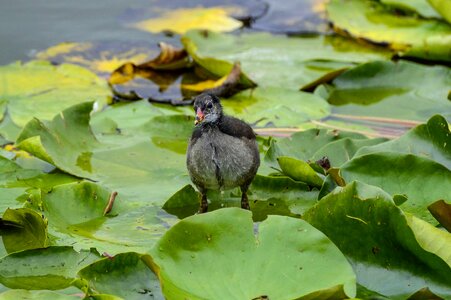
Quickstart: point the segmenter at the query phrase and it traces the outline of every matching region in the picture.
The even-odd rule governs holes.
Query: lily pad
[[[84,103],[65,110],[55,117],[52,122],[45,124],[37,120],[30,122],[26,127],[17,141],[22,148],[37,156],[44,153],[43,158],[49,157],[58,168],[76,176],[97,180],[100,184],[117,192],[123,197],[135,202],[157,203],[164,200],[181,186],[189,181],[185,165],[185,151],[193,123],[193,121],[185,116],[168,117],[170,121],[165,123],[166,131],[156,130],[151,126],[156,120],[156,125],[166,119],[153,120],[155,115],[161,113],[158,109],[151,106],[145,113],[148,123],[133,129],[123,131],[119,128],[114,129],[113,133],[103,135],[101,142],[93,134],[89,125],[92,103]],[[173,146],[174,136],[170,132],[180,132],[176,135],[177,151],[164,151],[160,150]],[[104,125],[106,121],[110,126],[112,118],[98,123]],[[149,191],[153,191],[150,200],[148,196]],[[35,136],[40,136],[39,140],[32,140]],[[167,181],[168,176],[172,177],[172,181]],[[152,137],[158,138],[153,141],[148,138]],[[162,144],[167,141],[170,145]],[[167,128],[175,128],[168,131]]]
[[[302,220],[287,217],[271,216],[254,228],[250,212],[235,208],[226,208],[202,215],[198,215],[184,219],[170,229],[152,250],[154,268],[160,279],[165,297],[169,299],[183,298],[198,299],[255,299],[259,298],[280,299],[293,299],[303,297],[355,297],[355,277],[348,263],[332,243],[321,233]],[[214,264],[216,268],[205,268],[206,264]],[[283,235],[279,234],[281,230],[285,231]]]
[[[451,24],[451,4],[449,1],[443,0],[428,0],[428,1],[432,6],[447,22]]]
[[[38,289],[59,290],[71,286],[77,277],[76,275],[79,270],[99,259],[99,255],[91,251],[86,251],[76,252],[70,247],[50,247],[43,249],[35,249],[14,253],[0,259],[0,283],[10,288],[17,289],[27,289],[29,290]]]
[[[402,15],[393,13],[390,9],[376,1],[366,0],[362,1],[358,0],[331,0],[327,6],[327,10],[328,16],[336,31],[350,35],[355,38],[362,38],[380,44],[387,45],[392,49],[399,52],[404,55],[417,57],[434,60],[451,61],[451,55],[449,52],[449,45],[451,41],[451,27],[448,23],[433,19],[424,19],[411,15]]]
[[[294,180],[304,182],[309,185],[317,187],[321,187],[323,183],[323,180],[316,172],[307,162],[290,157],[284,156],[279,156],[277,160],[282,171],[286,175]]]
[[[208,8],[196,7],[194,8],[180,8],[165,12],[158,18],[150,19],[134,24],[136,28],[154,33],[167,31],[182,34],[191,29],[199,29],[210,30],[220,32],[226,32],[236,30],[244,25],[239,21],[229,16],[233,9],[234,8],[220,7],[210,7]]]
[[[35,57],[40,60],[47,60],[58,64],[67,63],[79,65],[92,71],[93,72],[102,76],[106,76],[123,64],[127,62],[132,62],[135,64],[140,64],[158,55],[159,51],[158,42],[169,41],[173,43],[177,43],[176,39],[171,39],[162,35],[153,35],[146,41],[136,41],[132,40],[125,43],[121,41],[107,41],[85,42],[75,43],[77,42],[67,42],[58,44],[36,53]]]
[[[346,132],[322,129],[310,129],[303,132],[294,133],[294,134],[287,138],[273,139],[270,146],[265,155],[265,162],[274,168],[278,168],[277,158],[281,156],[287,156],[306,161],[312,159],[317,151],[322,147],[332,142],[347,138],[359,139],[366,140],[365,136],[358,134]]]
[[[357,63],[366,62],[371,60],[389,58],[391,53],[376,49],[368,48],[339,37],[325,37],[321,36],[309,37],[291,37],[273,35],[266,33],[244,33],[240,35],[229,35],[210,32],[206,34],[200,31],[190,31],[182,37],[182,42],[188,52],[198,64],[216,76],[221,77],[229,73],[235,61],[240,61],[243,72],[248,76],[242,76],[242,84],[251,85],[250,80],[263,87],[283,87],[288,90],[297,90],[302,86],[306,85],[335,70],[353,66]]]
[[[427,287],[436,294],[444,298],[451,297],[451,272],[449,256],[446,252],[451,246],[451,235],[436,228],[426,222],[404,213],[401,209],[394,204],[390,196],[379,188],[358,182],[354,182],[343,188],[337,188],[306,213],[304,217],[307,221],[327,235],[349,259],[357,275],[358,281],[363,287],[394,299],[404,299],[419,290]]]
[[[13,290],[9,290],[4,292],[0,294],[0,300],[15,300],[19,299],[36,300],[46,300],[50,299],[55,300],[78,300],[81,298],[77,295],[70,295],[62,294],[57,292],[44,290],[43,291],[39,291],[19,289],[15,289]]]
[[[397,139],[376,145],[366,147],[358,150],[356,156],[380,152],[394,152],[399,153],[412,154],[430,159],[436,161],[451,170],[451,133],[446,120],[441,115],[437,115],[429,119],[427,123],[419,125],[409,131],[399,138]]]
[[[366,147],[379,144],[388,140],[383,138],[365,139],[361,139],[343,138],[336,141],[332,141],[327,144],[316,151],[313,155],[311,159],[313,161],[319,160],[324,157],[327,157],[332,167],[339,167],[354,157],[354,156],[362,147]]]
[[[42,61],[32,61],[25,64],[15,63],[0,67],[0,82],[2,82],[0,90],[0,99],[8,101],[7,107],[9,115],[13,123],[21,127],[23,126],[34,117],[46,120],[50,119],[62,110],[78,103],[95,100],[101,106],[107,103],[111,93],[106,83],[91,72],[81,67],[73,65],[66,64],[55,66],[48,62]]]
[[[17,209],[7,209],[0,220],[0,232],[5,249],[9,253],[30,249],[43,248],[48,245],[47,232],[47,224],[42,215],[31,209],[25,208],[21,208]]]
[[[87,281],[89,287],[92,291],[93,295],[100,294],[108,294],[115,295],[124,299],[136,300],[143,299],[164,299],[162,295],[160,285],[157,277],[146,264],[147,257],[131,252],[129,253],[122,253],[110,258],[105,258],[94,263],[82,269],[78,272],[78,276]]]
[[[114,201],[111,212],[106,213],[106,208],[109,202],[111,192],[93,183],[86,182],[56,186],[50,193],[43,195],[44,213],[49,221],[49,233],[52,237],[52,245],[72,245],[77,249],[84,249],[95,248],[101,253],[105,252],[111,255],[128,251],[137,251],[143,253],[154,244],[159,237],[167,230],[168,224],[158,216],[158,207],[144,206],[135,207],[119,194]]]
[[[390,194],[394,195],[398,194],[407,196],[408,200],[399,206],[405,211],[409,212],[433,224],[437,223],[427,209],[429,205],[438,200],[442,199],[446,201],[451,201],[451,171],[442,165],[428,159],[409,154],[403,154],[387,152],[379,152],[354,158],[341,167],[341,175],[347,183],[356,180],[380,187]]]
[[[305,183],[297,182],[286,176],[263,176],[257,174],[252,183],[249,189],[248,196],[253,216],[254,221],[262,221],[269,215],[298,216],[302,215],[306,210],[315,204],[318,194],[318,190],[311,190]],[[163,209],[172,214],[182,218],[193,215],[198,211],[200,195],[196,191],[191,185],[186,185],[169,198],[164,204]],[[208,191],[209,211],[220,209],[226,207],[240,207],[241,197],[241,192],[238,189],[224,192]]]
[[[441,19],[441,15],[432,7],[428,0],[382,0],[381,2],[389,6],[399,9],[404,10],[407,12],[415,12],[423,17],[430,18],[436,18]]]
[[[283,88],[271,87],[258,87],[254,90],[250,90],[241,92],[223,101],[222,102],[225,112],[260,127],[270,126],[271,127],[296,127],[310,120],[316,120],[327,117],[330,113],[331,109],[329,105],[324,100],[317,96],[309,93],[288,90]]]
[[[448,98],[449,87],[451,83],[451,69],[441,66],[427,66],[405,61],[392,62],[388,61],[375,61],[360,65],[343,73],[334,79],[331,86],[325,86],[328,90],[326,100],[334,106],[333,113],[363,116],[369,116],[408,120],[425,121],[437,113],[442,113],[446,119],[451,120],[451,102]]]

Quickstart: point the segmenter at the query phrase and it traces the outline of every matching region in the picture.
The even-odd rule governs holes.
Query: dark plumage
[[[201,202],[199,212],[206,212],[208,208],[206,194],[207,190],[222,190],[240,186],[242,192],[241,207],[245,209],[249,209],[247,194],[248,188],[254,178],[260,163],[259,154],[255,134],[250,126],[241,120],[223,114],[222,107],[219,100],[216,96],[208,94],[201,94],[194,100],[194,110],[196,114],[196,125],[190,141],[187,153],[187,166],[191,179],[201,194]]]

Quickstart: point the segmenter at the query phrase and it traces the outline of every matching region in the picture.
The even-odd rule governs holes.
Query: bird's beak
[[[194,124],[196,125],[200,123],[205,119],[205,115],[204,114],[200,108],[197,108],[196,114],[196,118]]]

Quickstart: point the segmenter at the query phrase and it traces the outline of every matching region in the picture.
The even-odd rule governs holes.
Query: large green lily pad
[[[271,216],[254,228],[250,212],[235,208],[226,208],[209,213],[186,218],[171,228],[152,250],[154,267],[161,281],[164,295],[169,299],[256,299],[260,298],[279,299],[296,299],[301,297],[334,298],[353,297],[355,293],[355,277],[348,263],[332,243],[321,233],[302,220],[287,217]],[[214,268],[205,268],[209,265],[214,265]]]
[[[437,223],[427,209],[428,206],[438,200],[442,199],[446,201],[451,201],[451,170],[431,160],[409,154],[403,154],[387,152],[380,152],[356,157],[341,167],[341,174],[347,183],[356,180],[380,187],[393,196],[394,195],[404,195],[409,199],[400,206],[404,210],[432,223]]]
[[[450,144],[451,133],[446,120],[441,115],[437,115],[429,119],[427,123],[419,125],[406,133],[402,136],[400,138],[383,143],[359,149],[356,155],[358,156],[370,153],[385,152],[393,152],[418,155],[435,161],[450,169],[451,169],[451,142]]]
[[[356,67],[345,72],[334,79],[331,86],[327,86],[328,92],[326,98],[329,103],[333,105],[333,113],[363,116],[368,116],[419,121],[425,121],[435,114],[440,113],[447,119],[451,121],[451,102],[448,98],[449,88],[451,84],[451,69],[441,66],[427,66],[405,61],[392,62],[388,61],[374,61]]]
[[[318,96],[308,93],[288,90],[284,88],[276,87],[258,87],[254,90],[249,90],[241,92],[228,99],[222,101],[226,113],[241,118],[254,125],[261,127],[267,126],[276,127],[296,127],[306,122],[327,117],[330,113],[331,109],[329,104]]]
[[[100,294],[106,294],[115,295],[127,300],[152,299],[163,299],[158,279],[146,264],[148,258],[136,253],[131,252],[119,254],[111,258],[105,258],[94,263],[82,269],[78,272],[78,276],[87,281],[90,289],[93,295]]]
[[[269,215],[299,216],[316,203],[319,191],[310,189],[305,183],[295,181],[288,177],[282,176],[263,176],[257,174],[252,183],[249,189],[248,196],[252,212],[254,221],[262,221]],[[163,209],[172,214],[177,215],[180,219],[194,214],[198,211],[200,196],[191,185],[187,185],[178,191],[165,202]],[[233,190],[220,192],[214,191],[209,191],[207,197],[210,202],[209,207],[209,211],[211,211],[225,207],[240,207],[241,201],[241,193],[238,188]]]
[[[70,247],[50,247],[43,249],[35,249],[14,253],[0,259],[0,283],[10,288],[17,289],[40,289],[59,290],[70,286],[75,283],[76,275],[79,270],[100,258],[95,252],[87,251],[76,252]]]
[[[0,100],[6,100],[8,112],[14,124],[22,127],[34,117],[46,120],[50,119],[62,110],[78,103],[89,101],[97,101],[100,106],[106,104],[111,94],[106,81],[100,79],[93,73],[81,67],[68,64],[64,64],[57,66],[45,61],[32,61],[25,64],[19,63],[15,63],[0,67]]]
[[[306,213],[304,217],[307,221],[327,235],[349,259],[357,275],[358,282],[366,288],[394,299],[404,299],[419,290],[427,287],[433,292],[446,298],[451,296],[451,263],[448,250],[451,246],[451,235],[427,223],[405,213],[395,205],[388,194],[379,188],[358,182],[354,182],[343,188],[337,188]]]
[[[373,42],[388,45],[389,47],[406,55],[435,60],[451,61],[451,55],[449,52],[449,45],[451,41],[451,27],[448,23],[433,19],[424,19],[411,15],[401,15],[395,13],[377,1],[367,0],[362,1],[358,0],[332,0],[327,6],[328,17],[338,32],[346,34],[356,38],[363,38]]]
[[[136,206],[132,204],[119,194],[114,201],[111,211],[105,213],[110,197],[111,192],[94,183],[85,182],[57,186],[50,193],[43,195],[43,209],[49,223],[49,233],[52,238],[52,245],[73,245],[75,249],[84,249],[95,248],[101,253],[105,252],[111,255],[129,251],[134,251],[145,253],[167,229],[170,225],[162,218],[158,216],[159,208],[145,205]]]
[[[181,186],[189,181],[185,165],[185,150],[194,120],[183,116],[154,117],[158,112],[157,108],[154,112],[152,106],[148,111],[147,120],[136,127],[130,125],[123,132],[111,116],[98,121],[96,130],[100,133],[100,142],[92,132],[89,123],[92,103],[83,103],[70,108],[55,117],[52,122],[46,124],[38,120],[31,121],[25,128],[18,140],[19,146],[33,154],[44,159],[50,160],[60,169],[77,176],[96,180],[106,187],[118,192],[122,196],[130,201],[152,203],[157,203],[164,200]],[[116,115],[121,115],[119,110]],[[169,176],[173,181],[168,181]],[[177,151],[165,151],[172,149]],[[39,139],[34,138],[39,135]]]
[[[239,61],[243,70],[242,83],[250,85],[249,79],[263,87],[282,87],[286,89],[297,90],[302,86],[306,85],[335,70],[350,67],[357,63],[389,57],[390,53],[365,47],[348,41],[339,37],[316,37],[292,38],[264,33],[247,33],[239,35],[232,35],[212,33],[204,34],[199,31],[190,31],[182,37],[182,42],[188,52],[198,64],[220,78],[229,73],[234,62]]]
[[[347,132],[322,129],[310,129],[303,132],[296,133],[287,138],[272,139],[270,146],[265,155],[265,162],[274,168],[278,168],[277,158],[281,156],[288,156],[307,161],[313,158],[320,149],[332,142],[348,138],[365,141],[366,139],[363,135]]]

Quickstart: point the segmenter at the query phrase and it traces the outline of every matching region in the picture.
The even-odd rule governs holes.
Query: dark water
[[[134,11],[147,8],[151,5],[152,1],[146,0],[135,0],[131,1],[117,0],[100,1],[90,0],[80,0],[76,1],[66,0],[0,0],[0,64],[6,64],[16,60],[26,60],[36,51],[42,50],[59,43],[68,41],[73,42],[108,40],[123,41],[144,40],[149,37],[149,33],[130,28],[121,20],[128,11]]]
[[[290,33],[323,32],[327,23],[315,9],[315,3],[319,3],[323,0],[286,0],[282,1],[272,0],[198,0],[194,1],[176,0],[83,0],[76,1],[66,0],[0,0],[0,64],[6,64],[16,60],[27,60],[36,52],[62,42],[102,42],[106,41],[122,42],[126,44],[138,41],[162,40],[161,36],[156,39],[155,35],[132,28],[128,24],[159,16],[162,11],[183,7],[199,7],[224,6],[239,7],[241,12],[232,15],[251,27],[243,30],[269,31],[275,33]],[[249,23],[245,22],[250,18],[254,20]]]

